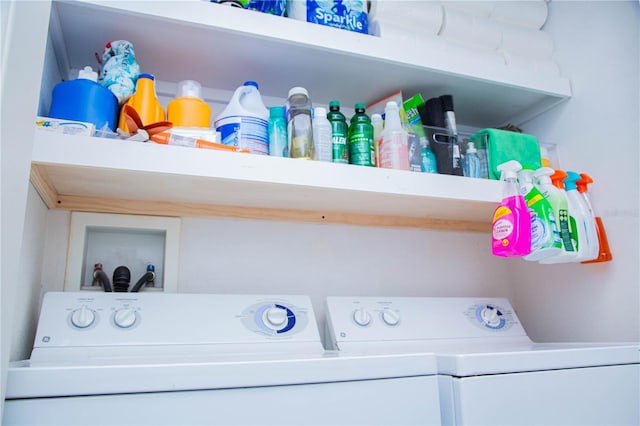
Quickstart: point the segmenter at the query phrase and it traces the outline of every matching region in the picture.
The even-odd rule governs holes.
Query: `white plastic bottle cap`
[[[301,94],[306,95],[304,96],[309,97],[308,91],[303,87],[294,87],[290,89],[288,93],[288,97],[291,97],[292,95]]]
[[[97,82],[97,76],[98,78],[97,72],[94,72],[91,66],[85,66],[84,69],[80,70],[78,74],[78,79],[85,79]]]
[[[327,113],[326,108],[322,107],[315,107],[314,110],[314,118],[319,117],[326,117]]]
[[[199,82],[192,80],[185,80],[178,83],[177,93],[177,97],[201,98],[201,85]]]

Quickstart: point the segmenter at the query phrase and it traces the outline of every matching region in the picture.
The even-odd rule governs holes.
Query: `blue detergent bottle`
[[[48,116],[54,118],[93,123],[97,130],[107,127],[112,131],[116,130],[119,104],[115,95],[109,90],[97,83],[97,73],[93,71],[91,67],[87,66],[80,71],[77,79],[58,83],[54,88],[52,94],[52,102]]]

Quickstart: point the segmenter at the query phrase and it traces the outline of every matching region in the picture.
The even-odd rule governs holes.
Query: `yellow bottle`
[[[190,80],[186,80],[178,83],[177,97],[168,104],[167,109],[168,120],[172,123],[174,127],[191,127],[210,128],[211,110],[208,104],[201,99],[201,85],[196,81]]]
[[[135,109],[139,116],[144,126],[161,121],[165,121],[165,112],[156,95],[154,76],[150,74],[140,74],[137,81],[135,93],[129,99],[126,103]],[[124,119],[124,115],[121,113],[118,127],[126,132],[130,132]]]

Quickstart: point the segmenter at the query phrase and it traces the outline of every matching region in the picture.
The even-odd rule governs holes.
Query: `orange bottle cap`
[[[580,192],[586,192],[588,184],[589,184],[593,183],[593,179],[587,174],[584,173],[580,173],[581,179],[576,181],[577,190]]]
[[[564,179],[568,177],[567,173],[561,170],[555,170],[555,171],[550,177],[551,180],[553,185],[560,189],[564,189]]]

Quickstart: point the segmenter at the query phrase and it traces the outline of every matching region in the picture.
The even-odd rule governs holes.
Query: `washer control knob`
[[[396,311],[389,309],[384,309],[382,312],[381,316],[384,323],[390,326],[397,326],[400,321],[400,314]]]
[[[90,326],[95,322],[96,316],[95,312],[85,306],[82,306],[71,313],[70,321],[74,327],[79,328],[86,328]]]
[[[353,313],[353,319],[357,325],[364,327],[370,324],[371,322],[371,316],[369,312],[363,308],[357,308]]]
[[[130,308],[121,308],[116,311],[113,318],[115,325],[121,328],[130,328],[136,323],[137,319],[137,315],[135,310]]]
[[[288,324],[287,310],[277,307],[273,307],[266,310],[264,316],[264,323],[270,328],[274,330],[279,330],[283,328]]]
[[[498,309],[492,306],[488,305],[482,309],[481,316],[482,320],[488,325],[494,327],[499,325],[501,320],[500,316],[502,315]]]

